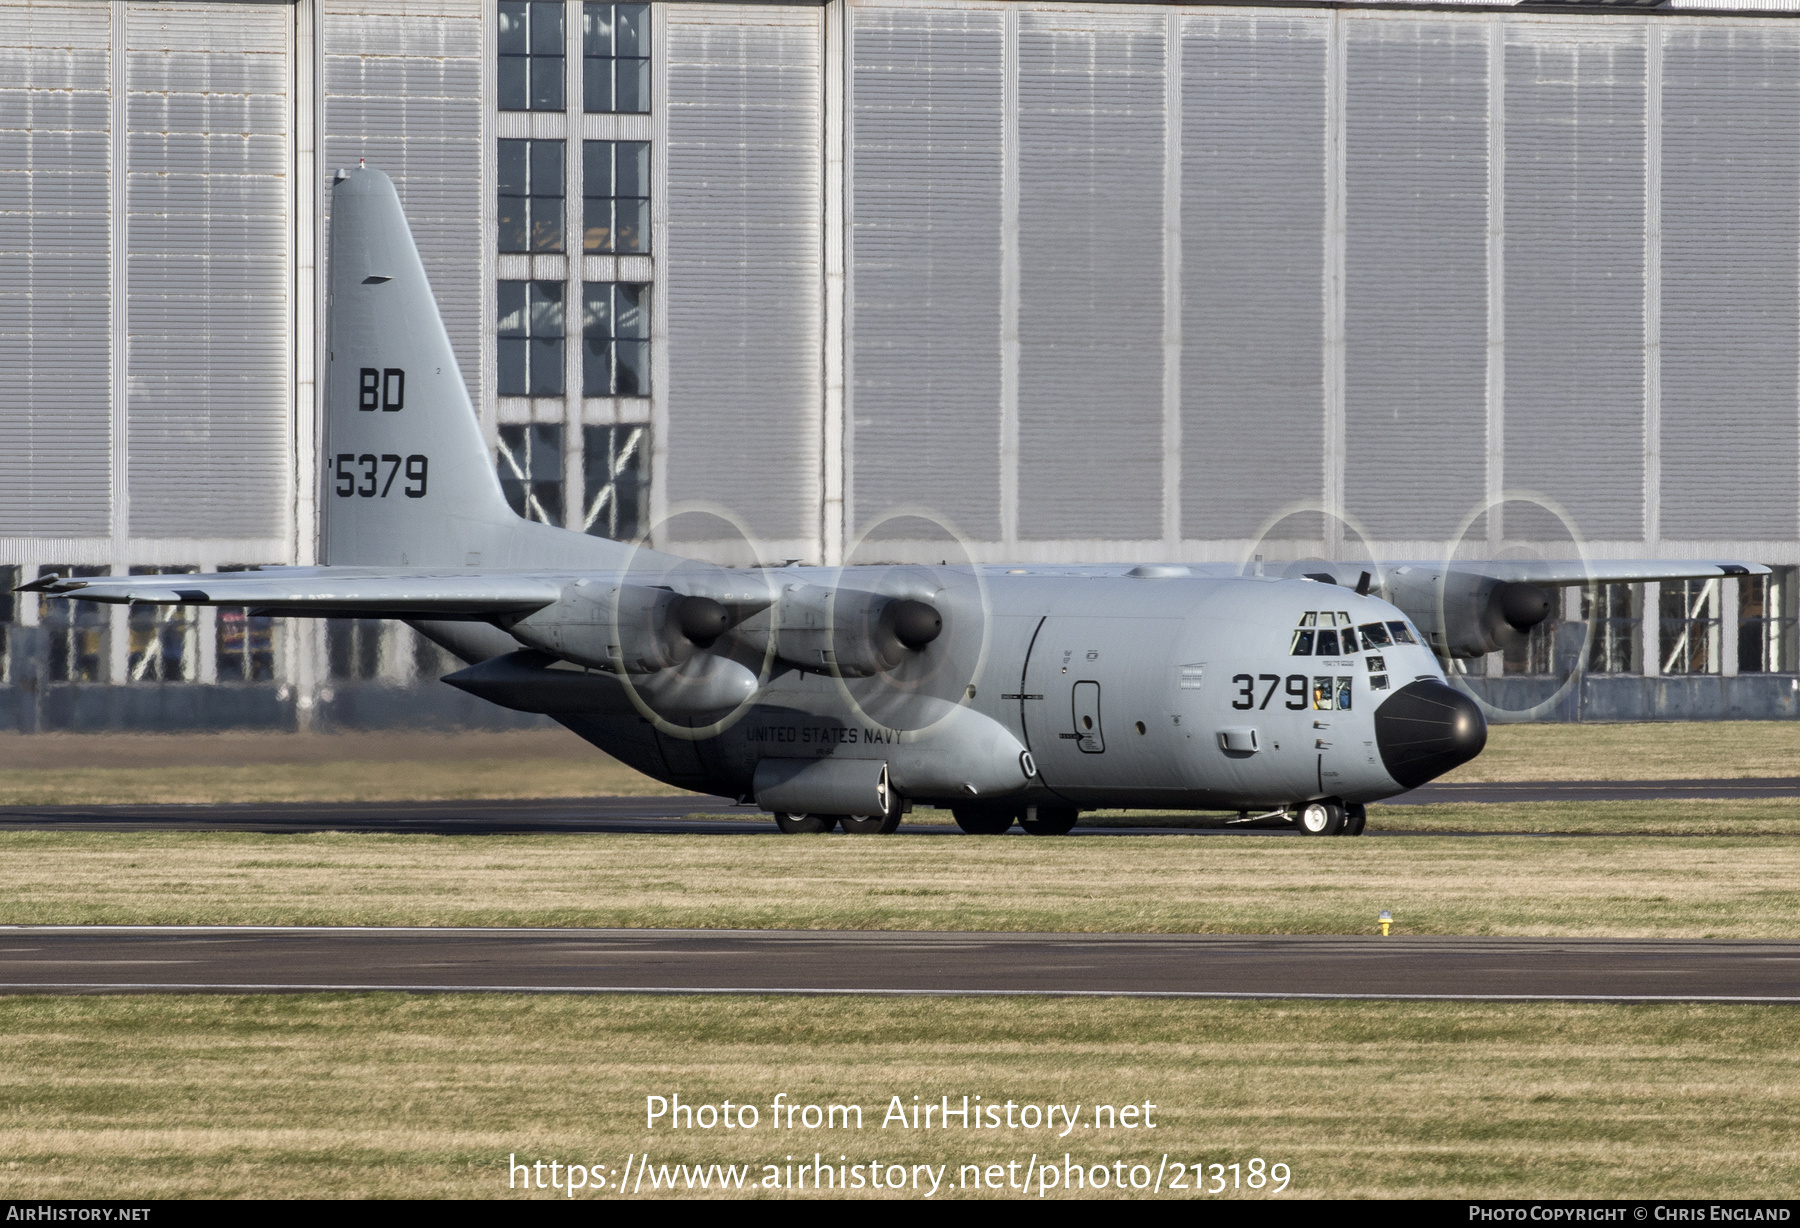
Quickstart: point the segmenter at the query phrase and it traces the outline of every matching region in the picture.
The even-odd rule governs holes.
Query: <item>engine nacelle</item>
[[[1438,655],[1453,658],[1474,658],[1517,645],[1532,628],[1546,619],[1555,606],[1551,593],[1533,584],[1505,581],[1477,574],[1406,567],[1387,573],[1382,583],[1383,596],[1409,616]]]
[[[678,594],[665,589],[582,580],[568,586],[556,602],[504,628],[520,643],[591,667],[633,674],[648,674],[682,665],[725,633],[733,621],[726,607],[710,598]]]
[[[912,653],[922,650],[940,635],[943,621],[938,610],[928,602],[858,590],[837,590],[809,584],[792,584],[783,589],[773,610],[744,624],[739,635],[756,651],[767,651],[773,635],[775,656],[787,664],[806,671],[850,677],[867,677],[896,668]]]

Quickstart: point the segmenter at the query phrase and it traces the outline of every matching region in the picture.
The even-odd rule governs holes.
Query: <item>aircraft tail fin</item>
[[[377,169],[355,169],[339,180],[333,189],[326,428],[323,453],[321,561],[333,565],[446,568],[613,567],[623,564],[629,548],[622,544],[521,519],[508,506],[397,193],[389,177]]]

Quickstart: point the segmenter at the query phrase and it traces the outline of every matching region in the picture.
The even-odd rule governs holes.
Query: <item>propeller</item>
[[[1570,512],[1538,491],[1510,490],[1474,506],[1459,524],[1442,566],[1442,579],[1429,612],[1439,630],[1426,632],[1446,661],[1449,682],[1477,700],[1488,719],[1525,722],[1556,712],[1580,681],[1592,637],[1592,623],[1564,624],[1556,619],[1559,589],[1481,576],[1464,565],[1511,560],[1587,559],[1585,539]],[[1487,653],[1530,654],[1535,629],[1550,627],[1542,658],[1526,661],[1527,674],[1513,679],[1485,679],[1484,660]],[[1547,697],[1532,698],[1543,693],[1542,673],[1541,666],[1557,681]],[[1481,540],[1473,540],[1479,526]]]

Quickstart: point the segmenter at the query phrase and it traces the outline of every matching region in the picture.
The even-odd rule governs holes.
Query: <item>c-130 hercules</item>
[[[757,802],[785,832],[892,832],[913,801],[951,809],[965,832],[1065,834],[1083,809],[1156,807],[1283,815],[1308,835],[1360,834],[1364,804],[1417,786],[1478,755],[1487,736],[1480,705],[1447,682],[1440,659],[1495,651],[1549,615],[1556,585],[1765,574],[1763,566],[1658,561],[1461,563],[1360,566],[1304,564],[1305,576],[1240,575],[1237,567],[856,566],[731,569],[525,520],[508,508],[393,184],[380,170],[342,173],[334,188],[322,565],[206,575],[41,579],[25,588],[98,602],[247,606],[273,616],[399,618],[469,663],[444,681],[507,708],[547,714],[618,759],[670,785]]]

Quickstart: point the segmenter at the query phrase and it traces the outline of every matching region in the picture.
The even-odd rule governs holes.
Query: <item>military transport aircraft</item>
[[[1292,822],[1309,835],[1359,834],[1364,804],[1414,787],[1478,755],[1487,736],[1480,705],[1447,682],[1442,660],[1492,653],[1547,617],[1558,585],[1760,574],[1766,567],[1727,563],[1585,561],[1305,566],[1293,577],[1207,566],[892,566],[727,568],[526,520],[510,511],[392,182],[380,170],[342,172],[334,186],[322,565],[176,577],[43,578],[23,588],[97,602],[247,606],[272,616],[400,618],[469,664],[445,682],[510,709],[546,714],[629,765],[672,785],[759,803],[785,832],[891,832],[914,801],[951,809],[965,832],[1064,834],[1085,808],[1219,809]]]

